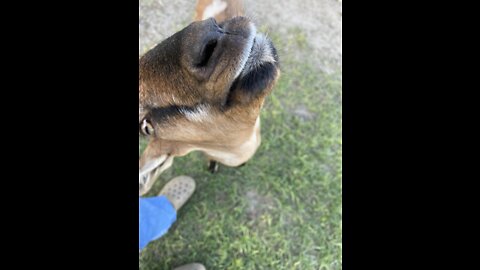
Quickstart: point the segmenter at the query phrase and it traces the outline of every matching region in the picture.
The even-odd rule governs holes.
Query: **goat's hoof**
[[[214,161],[210,161],[209,165],[208,170],[210,173],[215,174],[217,171],[218,173],[218,166],[219,168],[218,162]]]

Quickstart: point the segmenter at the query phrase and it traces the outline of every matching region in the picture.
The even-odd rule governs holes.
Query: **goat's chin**
[[[236,86],[252,93],[256,92],[260,92],[267,88],[278,75],[277,68],[278,70],[278,56],[276,50],[271,41],[264,35],[260,33],[255,35],[254,41],[247,60],[242,68],[241,72],[240,72],[232,85],[231,92]]]

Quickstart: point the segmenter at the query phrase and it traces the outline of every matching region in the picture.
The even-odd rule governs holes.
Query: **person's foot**
[[[158,195],[160,196],[163,195],[167,197],[167,198],[172,204],[177,211],[184,205],[186,201],[190,198],[194,191],[196,186],[194,179],[188,176],[179,176],[170,180],[163,188]],[[196,269],[195,267],[191,269]],[[201,269],[203,268],[198,268]]]
[[[206,270],[206,269],[202,264],[196,263],[193,263],[185,265],[175,268],[174,270]]]

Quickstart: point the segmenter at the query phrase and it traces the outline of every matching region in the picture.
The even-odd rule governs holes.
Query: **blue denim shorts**
[[[164,235],[176,220],[176,210],[170,202],[165,196],[155,196],[157,197],[139,198],[139,249],[141,250],[150,242],[159,238]]]

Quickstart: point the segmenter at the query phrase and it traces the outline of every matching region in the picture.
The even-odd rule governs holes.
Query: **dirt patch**
[[[273,201],[271,198],[264,196],[260,195],[256,190],[250,190],[246,192],[245,196],[247,200],[248,204],[248,207],[246,211],[249,220],[254,221],[258,219],[262,214],[270,208],[273,207]]]
[[[195,0],[179,0],[175,1],[153,0],[139,0],[139,55],[141,55],[161,41],[187,26],[192,20],[194,15],[196,2]]]
[[[336,0],[308,0],[298,1],[294,0],[280,1],[269,0],[263,1],[245,0],[245,6],[247,14],[253,17],[257,24],[267,26],[269,32],[275,32],[282,35],[290,35],[289,30],[294,28],[301,29],[306,36],[306,40],[309,46],[312,50],[308,57],[315,62],[322,71],[329,73],[341,68],[342,61],[342,3]]]

